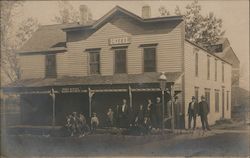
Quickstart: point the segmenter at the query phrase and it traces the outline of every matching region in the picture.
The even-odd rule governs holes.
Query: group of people
[[[207,115],[208,115],[210,111],[210,107],[207,102],[204,96],[201,96],[201,101],[198,103],[195,97],[193,95],[192,100],[189,104],[188,109],[188,128],[191,129],[191,124],[193,120],[193,130],[195,130],[196,126],[196,117],[199,116],[200,116],[202,127],[203,130],[211,130],[209,126],[208,121]]]
[[[106,125],[109,127],[113,127],[115,121],[117,127],[124,128],[131,128],[136,130],[143,134],[149,134],[152,128],[158,129],[162,128],[163,121],[164,121],[164,125],[166,120],[171,120],[174,116],[175,122],[175,129],[185,129],[184,124],[184,109],[178,101],[178,97],[175,96],[166,103],[165,109],[163,114],[163,108],[162,103],[160,97],[157,97],[154,104],[151,99],[148,99],[146,105],[140,104],[136,109],[129,106],[126,99],[123,98],[122,105],[117,105],[115,113],[112,108],[113,107],[109,107],[106,116]],[[90,122],[90,128],[88,125],[85,117],[82,113],[76,114],[78,113],[74,112],[67,116],[67,121],[65,126],[69,132],[71,136],[78,135],[81,137],[90,132],[94,132],[99,125],[99,120],[95,111],[92,115]],[[196,120],[197,116],[200,116],[203,130],[210,130],[208,122],[207,116],[210,110],[204,96],[201,96],[201,101],[198,103],[196,98],[193,95],[191,103],[190,101],[187,114],[188,116],[188,128],[191,129],[191,124],[193,121],[193,131],[196,127]],[[174,112],[171,111],[174,110]]]
[[[99,120],[96,114],[97,113],[93,113],[93,116],[91,118],[91,129],[87,123],[87,121],[83,113],[81,113],[77,114],[77,112],[73,112],[73,113],[66,116],[66,124],[65,126],[71,137],[72,136],[76,136],[83,137],[84,135],[95,131],[99,124]]]

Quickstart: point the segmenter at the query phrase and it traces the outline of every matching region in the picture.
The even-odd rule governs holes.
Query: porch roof
[[[80,77],[76,76],[66,76],[55,78],[44,78],[28,79],[18,80],[4,87],[5,88],[34,87],[43,87],[56,86],[77,85],[102,85],[123,84],[127,84],[154,83],[158,83],[159,81],[158,79],[160,75],[160,73],[154,72],[153,73],[133,74],[118,74],[106,76],[96,75]],[[167,72],[169,73],[165,73],[165,74],[167,78],[167,82],[175,82],[182,74],[182,72]]]

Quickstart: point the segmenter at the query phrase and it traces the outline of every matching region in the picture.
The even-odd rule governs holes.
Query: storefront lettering
[[[110,38],[109,40],[109,44],[112,45],[126,44],[130,43],[130,38],[128,37],[120,37],[118,38]]]
[[[61,92],[64,93],[79,93],[80,92],[80,88],[62,88]]]

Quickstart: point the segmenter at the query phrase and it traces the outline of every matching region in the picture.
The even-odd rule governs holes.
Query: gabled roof
[[[37,52],[57,51],[61,50],[65,50],[66,46],[66,33],[61,30],[62,28],[73,24],[57,24],[55,25],[45,25],[41,26],[35,31],[30,39],[22,46],[20,50],[18,50],[18,53]]]
[[[106,14],[98,20],[92,23],[93,24],[83,25],[77,24],[75,25],[63,28],[64,31],[76,30],[81,29],[93,29],[97,28],[108,21],[110,17],[111,17],[117,13],[118,12],[124,13],[125,14],[131,17],[140,22],[146,23],[151,22],[169,21],[176,20],[183,20],[182,16],[169,16],[165,17],[147,18],[145,19],[119,6],[116,6]]]

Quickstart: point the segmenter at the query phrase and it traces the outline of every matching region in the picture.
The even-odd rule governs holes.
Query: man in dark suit
[[[155,128],[160,128],[161,127],[162,119],[163,115],[162,117],[162,105],[160,97],[158,97],[156,98],[155,111],[155,120],[156,118],[155,122],[156,120],[155,124]]]
[[[196,126],[196,116],[198,113],[198,104],[195,97],[193,96],[192,95],[192,100],[189,104],[188,109],[188,128],[191,129],[191,123],[193,119],[193,130],[195,130]]]
[[[120,127],[127,128],[129,123],[129,107],[128,107],[126,99],[123,99],[123,104],[120,106],[119,111],[119,117]]]
[[[209,107],[208,103],[205,101],[205,98],[202,94],[201,98],[201,102],[200,102],[198,107],[199,109],[199,115],[201,119],[202,127],[203,130],[208,129],[206,130],[210,130],[208,122],[207,116],[210,110]]]

